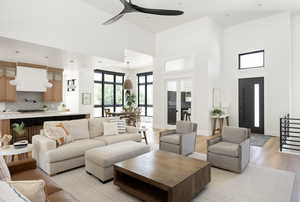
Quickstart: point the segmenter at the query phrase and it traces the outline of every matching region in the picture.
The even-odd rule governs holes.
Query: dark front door
[[[264,77],[254,78],[239,79],[239,127],[251,128],[251,132],[255,133],[264,134]]]

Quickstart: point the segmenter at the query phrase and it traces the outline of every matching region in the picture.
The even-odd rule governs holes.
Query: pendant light
[[[126,94],[129,95],[130,95],[130,91],[133,89],[133,85],[131,80],[127,77],[125,81],[124,82],[123,87],[125,91],[126,89]],[[129,71],[130,67],[129,69],[130,66],[130,62],[128,61],[127,61],[127,67]]]

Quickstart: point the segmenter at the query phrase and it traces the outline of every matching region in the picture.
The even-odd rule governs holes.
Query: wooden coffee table
[[[209,183],[211,179],[210,164],[207,162],[171,153],[160,151],[155,151],[115,164],[114,167],[114,184],[120,187],[121,190],[133,195],[142,200],[152,202],[160,201],[161,202],[186,202],[192,199]]]

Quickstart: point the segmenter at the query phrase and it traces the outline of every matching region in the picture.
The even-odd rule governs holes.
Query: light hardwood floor
[[[263,147],[259,147],[251,146],[251,156],[250,163],[258,165],[283,170],[290,171],[296,173],[296,178],[293,190],[291,202],[300,202],[300,156],[296,155],[283,153],[279,152],[279,137],[272,137]],[[203,153],[207,153],[206,142],[210,137],[201,136],[197,136],[196,147],[196,152]],[[153,130],[151,129],[148,133],[148,138],[149,144],[159,144],[159,130]]]

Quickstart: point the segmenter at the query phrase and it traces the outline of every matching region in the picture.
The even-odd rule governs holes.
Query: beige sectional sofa
[[[84,119],[68,121],[52,121],[44,123],[44,129],[48,127],[55,126],[62,122],[72,137],[73,141],[57,148],[55,141],[50,139],[43,135],[43,129],[40,135],[33,136],[32,142],[33,144],[33,149],[32,156],[37,162],[38,167],[45,171],[47,174],[52,175],[74,168],[82,166],[85,164],[85,160],[84,156],[86,151],[94,148],[103,147],[116,143],[128,141],[132,141],[141,142],[141,136],[138,132],[137,128],[128,126],[126,128],[127,132],[122,134],[116,135],[111,135],[107,136],[103,135],[103,122],[109,120],[106,118],[95,118],[91,119]]]

